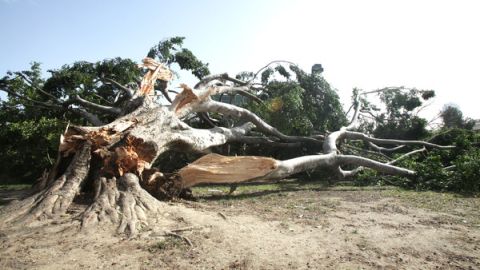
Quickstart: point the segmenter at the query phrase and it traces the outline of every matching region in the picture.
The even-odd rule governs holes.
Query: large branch
[[[414,175],[415,172],[407,169],[379,162],[366,158],[349,155],[338,155],[334,153],[328,154],[304,156],[287,160],[280,161],[265,157],[248,156],[232,157],[227,157],[216,154],[210,154],[203,157],[191,164],[181,169],[179,174],[183,187],[189,187],[203,183],[234,183],[250,181],[260,179],[267,180],[280,179],[285,178],[298,173],[315,169],[319,167],[337,167],[341,165],[350,164],[371,168],[378,171],[390,174],[403,175]]]
[[[351,177],[364,170],[366,168],[362,166],[361,166],[349,171],[342,170],[340,166],[337,167],[337,171],[343,178],[350,177]],[[414,150],[405,154],[404,154],[397,158],[386,163],[386,165],[392,165],[413,155],[426,151],[426,147],[420,149]],[[374,169],[376,168],[371,168]]]
[[[295,136],[289,136],[282,133],[275,128],[271,126],[255,114],[248,110],[234,105],[228,104],[223,103],[211,100],[207,100],[209,101],[199,103],[197,106],[193,106],[192,110],[196,112],[215,112],[230,116],[247,120],[251,122],[261,131],[266,134],[271,135],[277,137],[282,140],[288,142],[306,142],[318,144],[321,143],[317,140],[312,138],[307,137]]]
[[[254,126],[250,123],[247,123],[241,126],[230,128],[217,127],[209,129],[200,129],[192,128],[186,125],[184,126],[182,130],[172,135],[173,139],[172,138],[173,144],[178,144],[180,147],[187,146],[193,151],[202,152],[212,147],[217,146],[223,145],[228,142],[234,142],[242,140],[245,136]]]
[[[268,176],[268,178],[282,178],[301,172],[314,169],[320,166],[324,166],[335,167],[348,164],[361,166],[371,168],[375,170],[389,174],[404,175],[414,175],[414,171],[391,165],[382,163],[377,161],[362,157],[353,155],[340,155],[333,153],[330,154],[307,156],[300,157],[280,162],[278,171],[275,172]]]
[[[404,154],[393,160],[388,162],[387,164],[393,165],[393,164],[397,163],[402,160],[406,159],[406,158],[411,156],[415,154],[423,152],[427,150],[424,146],[423,148],[414,150],[410,152]]]

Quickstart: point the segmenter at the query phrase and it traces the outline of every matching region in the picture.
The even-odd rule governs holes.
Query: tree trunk
[[[139,227],[147,224],[149,216],[158,214],[161,205],[159,201],[185,195],[188,188],[203,183],[237,183],[260,179],[278,179],[287,177],[296,173],[324,166],[336,169],[343,176],[352,175],[360,170],[343,171],[340,166],[347,164],[368,167],[388,174],[413,175],[413,171],[358,156],[342,155],[337,148],[338,141],[349,139],[358,139],[377,144],[418,144],[430,147],[440,147],[426,143],[375,139],[360,133],[350,131],[355,125],[359,107],[358,102],[351,124],[326,136],[323,141],[316,137],[298,137],[285,135],[248,110],[233,105],[212,101],[210,95],[226,93],[236,93],[249,90],[245,82],[242,87],[230,86],[212,86],[208,84],[215,76],[202,80],[195,91],[184,84],[182,92],[176,96],[171,105],[167,106],[154,103],[149,96],[157,79],[167,80],[172,77],[163,66],[147,58],[144,65],[149,69],[140,89],[130,92],[130,101],[121,110],[88,105],[121,116],[111,123],[95,127],[68,127],[61,139],[57,163],[49,175],[37,186],[39,191],[32,196],[3,208],[0,219],[3,224],[15,222],[30,223],[38,219],[54,218],[66,213],[74,200],[81,193],[87,193],[89,205],[80,215],[82,229],[104,223],[114,226],[118,232],[133,235]],[[230,142],[259,143],[270,143],[282,147],[287,144],[323,145],[324,153],[281,161],[266,157],[227,157],[216,154],[211,154],[204,156],[173,174],[163,174],[161,168],[151,168],[154,161],[163,153],[169,150],[203,153],[209,153],[212,147],[223,145]],[[240,119],[246,124],[230,128],[216,127],[209,129],[197,129],[191,127],[183,121],[188,114],[201,112],[214,112]],[[263,133],[265,137],[249,137],[249,132],[254,128]]]

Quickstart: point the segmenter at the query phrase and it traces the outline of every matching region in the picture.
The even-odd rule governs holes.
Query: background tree
[[[374,123],[373,132],[374,136],[387,138],[414,139],[421,139],[426,137],[429,133],[426,128],[427,124],[426,120],[418,116],[418,111],[422,109],[425,101],[435,96],[434,91],[430,90],[409,89],[402,87],[392,87],[378,90],[377,89],[381,105],[377,106],[369,103],[365,103],[368,108],[368,112],[373,118]]]
[[[465,119],[462,112],[457,106],[450,104],[447,105],[445,105],[440,113],[441,118],[442,118],[444,128],[460,128],[471,129],[475,122],[469,119]]]

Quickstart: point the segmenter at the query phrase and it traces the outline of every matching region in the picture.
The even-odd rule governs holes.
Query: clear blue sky
[[[165,38],[173,36],[186,36],[185,45],[201,59],[210,63],[211,72],[228,72],[232,74],[245,70],[255,70],[271,60],[283,59],[295,62],[308,71],[315,62],[324,65],[326,79],[337,89],[346,104],[352,88],[357,87],[368,90],[388,86],[405,86],[437,90],[437,98],[426,116],[433,116],[446,103],[454,103],[460,106],[466,116],[480,118],[479,100],[480,48],[480,4],[473,0],[438,1],[369,1],[319,1],[248,0],[238,1],[107,1],[0,0],[0,77],[8,70],[26,69],[31,61],[41,62],[46,70],[79,60],[95,61],[119,56],[140,61],[152,45]],[[183,78],[191,83],[192,78]]]

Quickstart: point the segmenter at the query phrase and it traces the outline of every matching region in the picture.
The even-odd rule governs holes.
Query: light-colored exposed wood
[[[179,175],[183,183],[184,187],[188,187],[203,183],[228,183],[243,182],[251,179],[255,179],[266,175],[277,168],[277,161],[274,159],[265,157],[249,156],[240,156],[234,157],[224,156],[217,154],[209,154],[184,167],[179,171]]]
[[[141,86],[139,91],[140,95],[148,95],[153,91],[155,83],[158,80],[169,81],[173,78],[173,74],[167,67],[151,58],[143,58],[143,63],[141,66],[149,69],[145,75],[141,83]]]
[[[187,105],[194,102],[198,102],[200,100],[198,96],[194,93],[192,89],[185,84],[181,84],[180,87],[184,89],[181,93],[176,96],[170,107],[172,111],[177,112]]]

